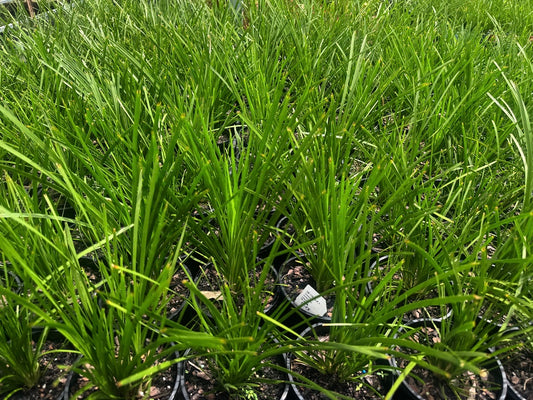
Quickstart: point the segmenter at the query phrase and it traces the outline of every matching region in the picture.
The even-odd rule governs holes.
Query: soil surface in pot
[[[186,273],[183,269],[178,267],[175,273],[172,277],[169,287],[170,291],[169,292],[170,297],[167,306],[167,315],[171,318],[179,312],[189,295],[189,291],[187,287],[182,282],[189,279]]]
[[[12,400],[27,400],[58,399],[63,392],[67,381],[68,373],[62,366],[67,367],[71,366],[76,360],[78,355],[71,352],[62,352],[58,353],[49,353],[42,355],[39,361],[41,370],[44,372],[39,382],[34,388],[20,392],[11,397]],[[62,344],[52,341],[45,341],[43,348],[43,352],[49,352],[64,349]]]
[[[81,267],[88,279],[90,283],[96,286],[102,281],[102,276],[99,265],[98,260],[90,257],[85,257],[79,260],[79,262]]]
[[[189,396],[190,400],[227,400],[231,399],[229,393],[222,391],[217,391],[217,384],[208,367],[207,359],[199,357],[186,361],[184,365],[185,371],[185,388]],[[276,400],[281,398],[285,390],[285,383],[276,383],[278,384],[256,382],[260,386],[252,388],[257,400]],[[265,367],[255,374],[256,378],[273,381],[286,381],[286,375],[282,372],[273,368]],[[274,362],[276,360],[269,360]]]
[[[440,307],[436,306],[425,307],[420,309],[416,309],[405,313],[402,319],[407,322],[412,321],[418,319],[436,319],[445,317],[449,313],[450,309],[447,308],[444,315]]]
[[[533,351],[522,350],[524,351],[517,351],[505,357],[501,360],[507,375],[509,382],[515,390],[518,393],[527,400],[533,400]]]

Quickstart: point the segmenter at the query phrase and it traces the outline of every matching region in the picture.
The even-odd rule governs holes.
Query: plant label
[[[222,295],[220,291],[201,291],[199,292],[207,298],[207,299],[222,300]]]
[[[321,296],[314,288],[309,285],[307,285],[294,301],[297,306],[301,306],[301,309],[313,315],[320,316],[325,315],[327,311],[327,307],[325,298]]]

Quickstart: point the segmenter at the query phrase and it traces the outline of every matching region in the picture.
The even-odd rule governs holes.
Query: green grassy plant
[[[31,282],[40,291],[30,300],[11,292],[4,291],[3,295],[13,302],[29,309],[41,319],[42,323],[59,331],[83,358],[83,364],[91,367],[77,366],[76,371],[90,379],[90,384],[83,391],[95,386],[99,389],[93,396],[105,396],[109,398],[136,398],[140,390],[145,390],[150,383],[150,376],[176,362],[172,356],[176,347],[189,347],[190,343],[184,345],[188,338],[194,342],[198,339],[210,344],[210,337],[182,329],[182,337],[173,336],[174,347],[170,346],[171,339],[161,333],[164,327],[166,304],[168,300],[168,287],[176,262],[179,244],[174,257],[163,265],[156,281],[124,266],[123,260],[108,267],[100,266],[104,282],[91,282],[73,252],[71,239],[60,231],[54,235],[50,232],[45,236],[37,229],[26,223],[22,223],[26,237],[31,235],[41,250],[38,258],[33,258],[31,265],[17,250],[18,245],[26,243],[10,238],[11,247],[2,246],[2,251],[16,269],[23,272],[27,283]],[[118,385],[118,382],[142,371],[143,378],[131,385]],[[114,238],[134,228],[130,227],[103,240],[102,245],[111,246]],[[39,275],[37,266],[41,263],[53,267],[48,275]],[[12,215],[8,220],[13,221],[18,216]],[[2,236],[3,244],[9,240]],[[102,307],[101,298],[107,306]],[[162,361],[170,355],[170,360]],[[114,260],[111,254],[107,259]]]
[[[422,332],[416,329],[409,333],[419,335],[417,343],[431,343],[434,353],[429,353],[417,361],[418,365],[432,370],[441,382],[452,387],[457,393],[461,393],[461,381],[463,374],[467,371],[483,375],[487,374],[486,368],[494,357],[514,349],[516,345],[513,339],[517,332],[509,333],[508,329],[513,320],[520,302],[512,293],[513,287],[510,281],[503,281],[493,277],[499,265],[512,260],[487,259],[486,230],[495,227],[491,223],[491,216],[483,214],[478,236],[470,238],[464,235],[455,235],[451,241],[444,239],[439,235],[438,239],[444,250],[432,256],[415,243],[410,243],[411,247],[435,266],[436,286],[443,304],[451,308],[451,315],[446,317],[446,308],[442,307],[441,321],[436,324],[429,322],[425,325],[436,331],[440,339],[431,342],[426,331]],[[515,266],[522,270],[526,269],[529,262],[525,259],[513,258],[516,262]],[[455,249],[458,243],[463,243],[461,247],[466,251],[450,259],[451,249]],[[463,301],[449,301],[453,299],[462,297]],[[444,354],[451,355],[451,358],[443,357]]]
[[[276,246],[276,254],[304,250],[320,290],[337,295],[330,342],[321,349],[331,353],[331,367],[347,375],[400,345],[418,351],[422,361],[404,354],[413,366],[418,362],[445,376],[459,372],[459,366],[446,355],[451,348],[475,372],[486,357],[486,338],[487,324],[476,325],[469,337],[465,333],[479,311],[495,310],[506,324],[518,324],[525,333],[531,320],[532,155],[531,130],[531,0],[504,3],[486,0],[446,1],[242,1],[238,19],[230,7],[199,1],[86,0],[57,11],[52,19],[40,18],[15,24],[0,35],[0,257],[21,277],[23,290],[40,289],[29,298],[4,287],[5,302],[60,330],[94,369],[78,368],[108,397],[132,396],[169,363],[158,364],[175,340],[216,356],[237,376],[246,377],[257,365],[248,351],[269,355],[287,344],[274,345],[265,333],[250,332],[251,327],[276,325],[276,317],[258,316],[262,303],[255,297],[270,266],[255,259],[279,216],[286,214],[296,231],[287,250]],[[168,280],[179,270],[183,247],[194,247],[200,257],[212,261],[226,297],[239,292],[244,300],[216,310],[191,284],[197,311],[208,308],[217,321],[212,327],[203,319],[200,324],[206,344],[198,347],[194,334],[161,316],[169,299]],[[406,311],[429,306],[453,310],[454,322],[444,328],[443,348],[413,347],[407,335],[394,339]],[[89,280],[78,260],[85,255],[100,259],[96,281]],[[389,261],[371,272],[371,247],[385,251]],[[343,369],[342,359],[355,353],[354,364]],[[254,290],[248,274],[258,272]],[[230,356],[232,348],[240,355],[234,361]],[[371,278],[374,291],[364,291]],[[114,335],[123,343],[117,351]],[[67,204],[73,214],[62,215]],[[243,328],[246,317],[254,323]],[[365,346],[378,346],[372,354]]]
[[[39,382],[44,370],[39,361],[45,351],[43,346],[47,336],[47,330],[42,331],[40,335],[34,335],[33,328],[38,321],[28,309],[18,304],[11,298],[3,294],[10,289],[11,279],[6,279],[0,288],[0,318],[2,322],[0,330],[0,370],[2,378],[0,382],[0,394],[6,398],[13,396],[18,392],[27,391],[35,387]],[[3,270],[7,275],[7,268]]]
[[[266,315],[268,305],[275,293],[266,293],[264,287],[268,272],[265,268],[249,291],[236,296],[221,274],[219,297],[215,301],[192,282],[188,283],[191,295],[189,300],[198,317],[199,330],[223,340],[223,345],[214,350],[200,344],[191,347],[188,358],[202,357],[206,360],[205,371],[214,381],[216,394],[225,393],[232,398],[245,399],[252,392],[257,396],[259,383],[278,385],[284,384],[284,379],[269,380],[262,377],[261,370],[268,367],[282,372],[286,371],[285,365],[279,359],[283,360],[282,354],[290,350],[292,341],[287,339],[290,329],[283,325],[287,313],[285,308],[274,309]],[[273,252],[264,265],[270,265],[274,256]],[[169,326],[169,333],[172,338],[172,326]]]

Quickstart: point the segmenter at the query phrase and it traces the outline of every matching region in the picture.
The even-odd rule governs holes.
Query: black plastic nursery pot
[[[505,400],[508,393],[508,381],[503,366],[498,358],[494,356],[488,363],[484,365],[484,369],[488,371],[488,377],[487,388],[477,388],[473,385],[473,390],[481,389],[481,392],[487,394],[483,397],[468,397],[468,399],[473,398],[477,399],[479,398],[495,400]],[[426,393],[421,393],[417,388],[416,379],[408,376],[403,381],[394,395],[394,400],[425,400],[438,398],[434,394]],[[439,328],[443,319],[420,319],[411,321],[408,325],[413,328]],[[402,368],[398,363],[396,358],[392,357],[389,361],[390,365],[396,371],[388,375],[390,386],[398,378]],[[457,398],[449,394],[439,393],[440,398]],[[426,384],[429,380],[427,377],[421,377]],[[441,386],[446,390],[447,386]],[[429,372],[427,376],[432,376]],[[477,393],[470,394],[473,396]]]
[[[304,367],[303,370],[309,372],[311,376],[306,376],[306,373],[298,372],[304,377],[320,384],[320,380],[324,380],[324,385],[331,385],[327,389],[355,399],[364,400],[375,400],[382,399],[386,392],[387,384],[384,374],[377,374],[366,375],[366,371],[361,371],[361,379],[366,384],[362,386],[361,381],[354,381],[342,383],[336,382],[332,376],[323,376],[317,371],[313,371],[312,367]],[[298,384],[298,380],[289,372],[289,380],[293,398],[300,400],[318,399],[323,400],[330,399],[326,395],[317,390],[307,388]],[[329,337],[330,327],[321,323],[317,323],[307,328],[300,333],[302,337],[307,338],[312,337],[312,340],[325,340]],[[287,368],[290,372],[294,370],[294,365],[302,365],[295,358],[294,354],[290,353],[287,356]],[[382,364],[381,360],[376,360],[376,364]]]
[[[506,354],[501,357],[501,361],[507,377],[508,385],[507,399],[514,400],[533,400],[533,351],[522,348],[516,350],[509,354]],[[514,333],[520,332],[520,328],[515,326],[506,331]]]
[[[273,315],[278,308],[282,306],[282,294],[280,288],[278,284],[279,280],[278,273],[274,266],[269,267],[271,271],[271,275],[273,279],[274,285],[273,291],[271,293],[271,300],[268,304],[264,311],[265,315]]]
[[[196,279],[200,272],[202,267],[206,262],[205,257],[193,249],[192,251],[189,250],[184,252],[187,253],[179,257],[177,265],[181,265],[185,267],[188,271],[192,279]]]
[[[213,387],[216,386],[216,382],[211,381],[209,371],[204,364],[202,360],[198,360],[194,358],[191,358],[178,364],[179,390],[177,399],[184,400],[228,400],[232,398],[229,393],[214,391]],[[272,384],[267,384],[261,387],[250,394],[250,398],[254,398],[257,400],[285,400],[289,399],[289,386],[287,382]],[[286,362],[285,357],[280,355],[276,360],[282,368]],[[185,357],[191,355],[191,349],[187,349],[183,355]],[[283,373],[279,373],[283,380],[286,380]],[[269,374],[261,370],[263,374]],[[258,380],[258,384],[262,380]]]

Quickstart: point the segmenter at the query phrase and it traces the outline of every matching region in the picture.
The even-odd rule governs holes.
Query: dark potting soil
[[[222,391],[217,387],[217,383],[208,367],[207,359],[203,358],[194,358],[185,362],[185,386],[186,390],[189,395],[190,400],[228,400],[232,398],[228,392]],[[258,387],[250,387],[253,391],[253,396],[259,400],[275,400],[280,399],[285,390],[285,383],[266,383],[256,382]],[[255,373],[251,380],[255,378],[261,378],[262,380],[277,381],[286,381],[286,377],[284,373],[276,369],[270,367],[266,367]],[[276,360],[269,360],[274,362]]]
[[[64,390],[68,375],[68,370],[61,367],[69,368],[74,363],[78,356],[77,354],[70,352],[62,352],[58,353],[49,353],[42,355],[39,361],[40,367],[43,372],[40,381],[35,387],[15,394],[11,399],[14,400],[27,400],[58,399]],[[64,345],[51,341],[45,341],[43,348],[43,352],[48,352],[62,349]]]
[[[186,273],[183,269],[178,267],[175,273],[172,277],[169,287],[170,291],[169,292],[170,297],[167,306],[167,315],[172,316],[176,314],[180,309],[185,302],[189,295],[189,289],[182,282],[189,279]]]
[[[100,269],[99,271],[98,263],[87,258],[87,259],[82,262],[80,260],[80,265],[82,268],[87,278],[91,284],[95,285],[99,284],[102,280],[102,275]]]
[[[493,324],[494,328],[498,328],[505,323],[508,328],[511,328],[517,325],[517,321],[514,317],[508,318],[508,311],[504,311],[493,308],[487,308],[483,307],[480,309],[479,318],[487,323]]]
[[[429,306],[417,309],[412,310],[405,313],[404,312],[403,319],[406,323],[407,322],[419,319],[438,319],[447,317],[450,313],[451,309],[450,305],[445,305],[444,309],[440,306]],[[438,296],[437,292],[431,292],[423,299],[427,299]],[[412,299],[413,302],[417,301],[416,299]]]
[[[159,373],[153,378],[151,386],[149,390],[149,399],[161,399],[166,400],[170,397],[174,388],[177,378],[177,364],[174,364],[173,366]]]
[[[282,275],[280,281],[289,299],[294,302],[296,298],[300,295],[306,286],[309,285],[316,289],[317,286],[315,281],[310,274],[305,266],[296,261],[290,265],[286,266],[286,269],[281,271]],[[326,302],[327,311],[326,316],[331,318],[334,304],[335,302],[335,294],[324,295]]]
[[[71,378],[69,389],[69,400],[78,400],[87,399],[90,394],[96,392],[98,388],[93,387],[84,392],[78,396],[74,396],[77,392],[88,385],[89,381],[88,379],[80,375],[74,374]]]
[[[502,358],[501,360],[507,375],[509,382],[515,390],[518,393],[527,400],[533,400],[533,351],[525,350],[517,351]]]
[[[411,321],[424,318],[435,319],[444,317],[441,308],[437,306],[430,306],[420,309],[416,309],[405,313],[403,317],[404,321]]]

